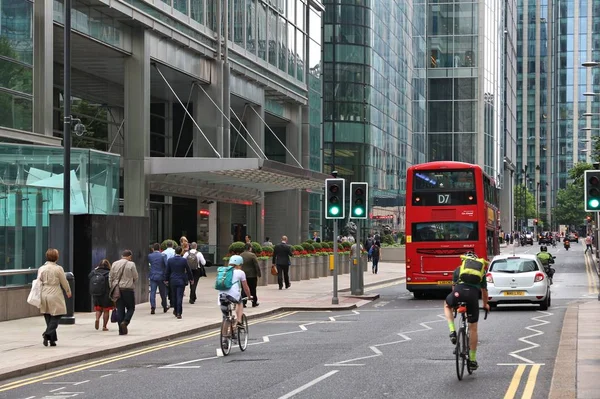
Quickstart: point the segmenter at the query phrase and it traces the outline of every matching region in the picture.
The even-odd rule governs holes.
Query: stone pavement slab
[[[217,268],[208,268],[208,277],[200,280],[197,290],[197,299],[194,305],[188,303],[188,289],[184,298],[182,319],[176,319],[170,310],[165,314],[159,306],[155,315],[151,315],[149,302],[137,305],[127,336],[119,336],[116,324],[108,324],[109,332],[94,329],[95,313],[75,313],[75,325],[59,325],[57,347],[43,347],[41,334],[45,328],[43,316],[0,322],[0,329],[3,338],[0,342],[0,380],[111,354],[153,343],[218,327],[222,318],[217,299],[217,292],[213,287]],[[350,274],[338,275],[339,305],[331,305],[333,277],[329,277],[292,282],[291,289],[279,290],[277,285],[259,286],[257,290],[260,306],[246,308],[245,312],[250,319],[285,310],[344,310],[364,305],[376,297],[369,288],[405,278],[405,265],[401,263],[390,263],[380,262],[378,274],[364,273],[366,295],[362,297],[350,297]],[[157,303],[160,307],[160,298],[157,294]]]

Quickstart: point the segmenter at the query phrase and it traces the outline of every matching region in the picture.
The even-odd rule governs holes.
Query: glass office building
[[[424,77],[418,70],[424,63],[425,33],[424,6],[420,2],[392,0],[388,1],[367,0],[337,1],[325,1],[324,28],[324,101],[323,105],[324,147],[324,173],[334,170],[349,181],[367,181],[370,186],[370,200],[374,213],[383,212],[390,217],[390,225],[397,227],[398,213],[405,200],[405,170],[410,164],[425,160],[424,129]],[[411,133],[416,128],[420,134],[415,136]]]

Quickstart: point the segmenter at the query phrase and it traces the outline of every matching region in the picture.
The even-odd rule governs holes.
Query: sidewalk
[[[2,359],[0,366],[0,380],[16,377],[22,375],[131,349],[137,347],[217,327],[221,321],[221,313],[217,303],[217,292],[213,288],[216,272],[215,267],[207,269],[209,277],[200,279],[197,290],[197,299],[194,305],[188,303],[189,298],[187,289],[184,299],[182,320],[175,319],[170,309],[165,315],[160,307],[160,298],[157,294],[157,313],[151,316],[149,302],[137,305],[133,319],[129,327],[129,335],[119,337],[117,324],[109,324],[109,332],[97,331],[94,328],[95,313],[75,313],[76,321],[75,325],[60,325],[58,329],[58,338],[57,347],[43,347],[41,335],[45,327],[43,316],[0,322],[0,329],[3,338],[0,344],[0,355]],[[366,292],[363,298],[351,297],[349,292],[350,282],[350,274],[345,274],[338,277],[339,305],[331,305],[333,277],[322,278],[292,282],[290,289],[280,291],[276,284],[256,288],[260,306],[255,308],[249,307],[244,310],[250,319],[285,310],[344,310],[360,307],[379,296]],[[399,280],[405,278],[405,265],[401,263],[389,263],[381,262],[379,266],[379,272],[376,276],[369,271],[364,273],[365,291],[371,286]]]

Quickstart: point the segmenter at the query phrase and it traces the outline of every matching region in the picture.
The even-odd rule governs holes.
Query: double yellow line
[[[599,292],[598,281],[598,277],[596,267],[593,263],[595,261],[592,254],[585,253],[584,257],[586,272],[588,279],[588,294],[598,294]]]
[[[0,386],[0,392],[8,391],[14,389],[24,386],[29,385],[70,374],[100,366],[158,351],[161,350],[220,335],[220,327],[219,329],[191,337],[185,338],[148,347],[118,355],[85,363],[80,365],[68,367],[37,376],[19,380],[6,384]],[[286,317],[296,313],[295,311],[290,311],[261,319],[248,323],[252,325]]]
[[[508,389],[503,399],[514,399],[516,395],[520,385],[522,377],[525,372],[527,366],[531,366],[527,380],[521,399],[529,399],[532,397],[537,378],[538,373],[541,366],[540,364],[534,364],[530,365],[526,364],[520,364],[516,369]]]

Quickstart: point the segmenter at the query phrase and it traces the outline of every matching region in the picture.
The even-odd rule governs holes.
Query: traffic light
[[[534,219],[534,225],[536,225],[537,227],[538,223],[538,219]]]
[[[345,215],[345,206],[344,202],[345,194],[345,179],[341,178],[332,178],[326,179],[325,184],[326,188],[325,197],[326,214],[325,215],[326,219],[344,219]]]
[[[591,218],[592,217],[588,216],[586,218],[586,222],[588,225],[591,221]]]
[[[586,212],[593,212],[600,211],[600,170],[586,170],[584,177],[584,187],[585,209]]]
[[[350,217],[357,219],[368,219],[368,183],[362,182],[352,182],[350,185]]]

